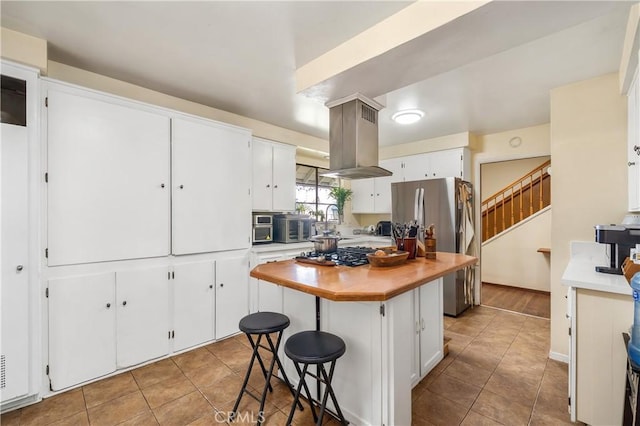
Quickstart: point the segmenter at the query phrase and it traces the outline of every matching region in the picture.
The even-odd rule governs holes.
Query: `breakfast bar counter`
[[[256,266],[251,272],[252,277],[334,301],[385,301],[455,271],[477,263],[477,258],[461,254],[438,252],[435,260],[420,258],[407,261],[403,264],[390,267],[377,267],[369,265],[355,268],[344,266],[322,266],[296,262],[295,260],[268,263]]]
[[[281,312],[290,318],[291,324],[284,332],[283,340],[300,331],[318,329],[340,336],[346,342],[346,352],[337,362],[332,383],[343,413],[351,425],[411,425],[411,389],[443,359],[443,276],[475,264],[478,258],[458,254],[438,252],[436,259],[417,258],[396,266],[380,267],[369,265],[355,267],[341,266],[323,266],[286,260],[257,265],[250,274],[257,283],[257,310]],[[290,380],[297,384],[298,378],[293,363],[283,354],[283,344],[280,348],[280,359],[284,361],[284,368]],[[312,394],[317,394],[317,388],[309,383]]]

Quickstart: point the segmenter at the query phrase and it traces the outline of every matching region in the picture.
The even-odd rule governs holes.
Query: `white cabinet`
[[[117,333],[117,368],[122,368],[130,366],[168,354],[169,350],[169,309],[168,276],[169,272],[167,267],[155,267],[150,268],[121,271],[116,272],[116,300],[117,308],[116,315]]]
[[[58,390],[116,371],[116,330],[115,326],[116,316],[115,273],[105,273],[96,275],[55,279],[49,280],[48,293],[49,355],[49,376],[52,390]]]
[[[351,203],[352,213],[391,213],[391,184],[397,176],[400,169],[395,167],[396,163],[399,167],[400,163],[397,159],[379,161],[380,166],[393,172],[393,176],[353,180],[351,182],[351,188],[353,195]]]
[[[208,252],[246,248],[250,246],[251,230],[250,226],[251,216],[250,180],[251,168],[250,133],[246,130],[234,128],[199,120],[172,119],[172,252],[179,255],[184,254]]]
[[[570,357],[570,389],[571,419],[594,425],[609,424],[622,424],[625,388],[626,366],[627,353],[622,337],[622,332],[628,332],[630,326],[633,322],[634,304],[632,296],[582,289],[571,288],[569,295],[571,299]]]
[[[629,211],[640,211],[640,84],[638,81],[638,73],[637,71],[629,88],[628,97],[628,140],[627,144],[628,148],[628,207]]]
[[[213,339],[214,335],[214,311],[215,279],[214,273],[215,265],[211,260],[202,262],[184,263],[175,265],[172,277],[173,291],[173,351],[179,351]]]
[[[252,146],[253,172],[252,184],[253,198],[253,210],[289,212],[295,210],[295,192],[296,180],[295,147],[260,139],[254,137]]]
[[[169,118],[143,108],[96,94],[85,95],[82,91],[62,88],[52,84],[48,91],[47,127],[48,149],[48,221],[48,266],[169,255],[169,244],[170,124]]]
[[[216,260],[215,322],[215,337],[218,339],[240,332],[238,326],[240,319],[249,313],[249,308],[248,289],[249,283],[248,256],[238,258]]]
[[[436,280],[426,284],[413,291],[414,303],[414,349],[412,355],[411,381],[414,386],[431,371],[444,357],[443,348],[443,290],[442,277]]]
[[[353,194],[351,206],[353,213],[391,213],[391,183],[448,177],[457,177],[470,181],[470,156],[467,148],[452,149],[389,159],[380,161],[380,166],[392,171],[393,175],[388,177],[355,180],[351,181],[351,187]]]
[[[59,390],[112,372],[119,368],[130,366],[167,354],[169,349],[168,300],[168,267],[153,267],[145,269],[122,271],[49,280],[49,361],[51,385],[53,390]]]

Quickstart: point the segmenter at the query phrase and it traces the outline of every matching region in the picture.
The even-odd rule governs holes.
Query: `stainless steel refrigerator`
[[[435,224],[436,251],[469,254],[473,249],[473,209],[471,184],[458,178],[447,178],[395,183],[391,183],[392,205],[392,222],[403,224],[415,221],[422,230],[418,235],[420,240],[424,243],[424,227]],[[457,316],[474,303],[474,268],[470,267],[445,276],[443,284],[444,314],[452,316]]]

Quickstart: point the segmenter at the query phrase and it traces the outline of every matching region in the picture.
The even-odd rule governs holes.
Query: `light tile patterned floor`
[[[445,317],[445,336],[451,338],[450,353],[413,391],[413,425],[495,425],[561,425],[570,422],[566,412],[567,390],[567,365],[547,359],[549,343],[549,321],[505,312],[485,307],[477,307],[456,318]],[[235,401],[251,352],[246,338],[241,335],[182,354],[48,398],[37,404],[2,415],[2,426],[27,425],[220,425]],[[284,425],[292,398],[280,381],[275,381],[274,392],[269,395],[266,406],[266,425]],[[241,405],[247,421],[233,424],[252,424],[251,413],[258,411],[258,403],[246,396]],[[300,425],[313,424],[310,411],[296,412],[294,423]],[[250,384],[256,387],[260,386],[261,374],[255,369]],[[326,424],[338,424],[331,419]]]

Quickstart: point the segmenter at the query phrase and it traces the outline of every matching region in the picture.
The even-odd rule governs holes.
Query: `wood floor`
[[[494,284],[482,282],[481,304],[485,306],[493,307],[524,314],[550,319],[550,294],[545,292]]]

